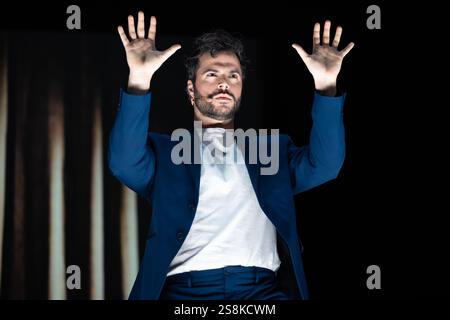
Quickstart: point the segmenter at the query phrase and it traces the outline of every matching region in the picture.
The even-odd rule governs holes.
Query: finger
[[[292,46],[297,52],[299,54],[303,61],[309,56],[303,48],[299,45],[295,43],[293,44],[292,45]]]
[[[155,43],[156,26],[156,19],[153,15],[150,20],[149,32],[148,33],[148,38],[154,41]]]
[[[164,51],[163,50],[162,58],[163,56],[163,61],[165,61],[171,56],[179,49],[181,48],[181,45],[177,44],[174,45]]]
[[[137,34],[139,38],[145,38],[145,33],[144,24],[145,26],[144,14],[141,10],[140,12],[139,10],[138,17]]]
[[[327,20],[324,25],[323,38],[322,44],[325,45],[329,45],[330,33],[331,22],[328,20]]]
[[[342,27],[338,26],[336,30],[336,31],[332,45],[333,47],[337,49],[337,48],[339,44],[342,32]]]
[[[132,38],[133,40],[137,38],[135,30],[134,18],[131,14],[129,17],[128,15],[128,29],[131,40]]]
[[[352,42],[350,43],[341,51],[340,52],[343,58],[344,57],[350,52],[350,50],[354,47],[354,43]]]
[[[314,27],[313,36],[313,49],[315,49],[320,46],[320,25],[319,23],[315,23]]]
[[[118,32],[120,36],[123,46],[126,47],[129,43],[129,39],[128,39],[122,26],[118,26]]]

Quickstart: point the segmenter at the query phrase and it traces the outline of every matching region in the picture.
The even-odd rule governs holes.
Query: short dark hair
[[[197,72],[199,65],[199,58],[206,53],[210,53],[214,57],[217,53],[224,52],[230,52],[236,55],[241,65],[242,77],[244,80],[247,60],[245,56],[244,47],[241,40],[222,29],[218,29],[204,34],[194,40],[194,46],[193,55],[186,58],[186,65],[188,80],[195,82]]]

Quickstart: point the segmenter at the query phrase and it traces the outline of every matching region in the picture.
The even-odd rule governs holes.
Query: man
[[[215,143],[224,154],[233,149],[244,164],[215,162],[215,154],[208,153],[209,145],[202,141],[200,148],[192,147],[193,153],[202,153],[202,163],[191,162],[175,163],[172,152],[176,145],[170,136],[148,132],[151,93],[150,86],[153,73],[182,46],[176,44],[164,51],[157,51],[155,47],[156,19],[151,16],[148,34],[145,38],[144,14],[139,12],[136,32],[133,15],[128,17],[129,39],[120,25],[118,30],[124,46],[130,71],[127,91],[121,91],[120,108],[110,137],[109,164],[112,173],[123,183],[151,202],[153,212],[147,237],[145,251],[138,275],[129,299],[307,299],[308,295],[301,255],[301,246],[297,233],[293,195],[321,184],[336,177],[343,163],[345,148],[342,112],[344,97],[336,97],[336,81],[344,56],[353,48],[353,42],[341,51],[337,50],[343,28],[338,27],[333,41],[330,46],[330,21],[325,21],[321,45],[320,40],[320,24],[315,23],[313,37],[313,52],[310,56],[297,43],[293,45],[313,76],[316,90],[312,111],[313,121],[309,145],[299,148],[286,135],[279,135],[277,142],[278,165],[275,174],[261,175],[261,162],[252,163],[245,151],[250,147],[248,142],[241,148],[236,147],[235,140],[220,139],[229,130],[234,129],[234,116],[239,107],[245,74],[243,48],[241,42],[225,32],[208,33],[197,39],[195,54],[187,60],[188,76],[187,89],[196,120],[201,122],[203,130],[199,133]]]

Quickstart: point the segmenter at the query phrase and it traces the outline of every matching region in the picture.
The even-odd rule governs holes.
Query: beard
[[[202,96],[197,90],[194,85],[194,98],[195,104],[202,115],[217,120],[228,120],[233,118],[236,113],[239,109],[241,99],[237,99],[232,93],[226,90],[217,90],[210,94],[206,96]],[[225,94],[231,97],[234,103],[230,108],[222,108],[219,106],[215,106],[212,101],[208,101],[208,100],[219,94]]]

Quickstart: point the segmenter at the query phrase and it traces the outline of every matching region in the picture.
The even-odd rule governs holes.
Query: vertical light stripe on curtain
[[[122,284],[123,298],[127,299],[131,290],[134,281],[137,275],[139,259],[138,244],[138,206],[136,193],[124,186],[122,186],[120,216],[120,240],[121,250],[122,272]]]
[[[4,220],[5,214],[5,203],[6,181],[6,159],[7,145],[8,107],[7,109],[8,101],[8,86],[7,81],[8,73],[7,42],[6,37],[1,39],[0,40],[0,290],[1,292],[2,274],[3,241]]]
[[[48,135],[49,141],[49,145],[50,201],[49,252],[49,299],[54,300],[59,300],[66,299],[66,279],[65,256],[65,227],[64,184],[64,114],[61,88],[55,81],[51,81],[49,101],[49,130]]]
[[[99,300],[104,299],[105,292],[104,291],[105,286],[104,281],[105,268],[104,263],[104,207],[103,203],[104,199],[103,194],[103,147],[102,130],[101,107],[100,97],[97,92],[94,102],[93,130],[92,135],[93,142],[92,147],[91,192],[91,241],[90,264],[91,264],[90,299]]]

